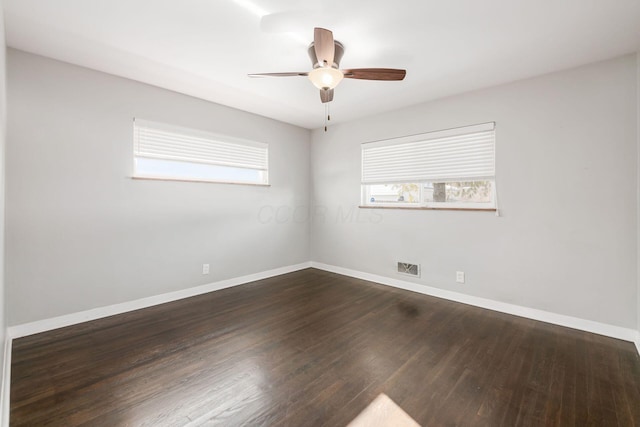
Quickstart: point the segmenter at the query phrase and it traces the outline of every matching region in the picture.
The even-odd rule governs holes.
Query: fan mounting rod
[[[332,68],[339,68],[339,65],[344,53],[344,47],[342,43],[334,39],[334,56],[332,64],[326,64]],[[312,65],[314,69],[325,66],[325,64],[320,64],[317,58],[315,50],[315,43],[311,42],[308,49],[308,54],[311,60]]]

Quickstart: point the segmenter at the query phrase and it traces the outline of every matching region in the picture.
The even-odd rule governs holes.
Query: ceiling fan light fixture
[[[328,67],[320,67],[314,69],[308,73],[308,77],[311,82],[319,89],[324,90],[328,89],[332,89],[336,87],[344,77],[343,73],[339,70],[334,68]]]

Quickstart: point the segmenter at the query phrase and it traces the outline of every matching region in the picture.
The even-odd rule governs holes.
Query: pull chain
[[[325,114],[324,127],[324,131],[327,132],[327,126],[328,108],[328,103],[325,103]]]
[[[325,103],[325,116],[324,131],[327,132],[327,122],[330,121],[330,103],[326,102],[328,103]]]

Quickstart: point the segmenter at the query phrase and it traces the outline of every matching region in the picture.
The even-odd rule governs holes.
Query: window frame
[[[258,186],[270,186],[269,179],[269,143],[254,141],[187,127],[137,118],[133,118],[133,141],[132,148],[133,168],[132,179],[186,182],[213,183]],[[233,153],[233,146],[240,148],[251,147],[258,151],[263,151],[260,155],[260,162],[264,163],[264,168],[225,164],[221,162],[213,162],[209,160],[193,159],[189,160],[177,158],[173,159],[165,156],[145,153],[140,154],[140,130],[149,129],[153,132],[166,132],[174,135],[183,136],[186,140],[194,139],[215,144],[220,144],[225,148],[217,150],[220,152],[232,150],[231,156],[241,156],[241,153]],[[210,168],[209,174],[222,173],[220,175],[236,173],[241,170],[258,172],[258,179],[232,179],[203,177],[195,177],[187,175],[164,173],[146,173],[139,170],[138,159],[143,159],[152,161],[173,163],[177,165],[196,165],[202,168]],[[186,144],[188,150],[198,150],[192,145],[188,147],[188,142],[182,141],[178,144]]]
[[[363,143],[361,147],[361,208],[412,209],[445,210],[466,210],[497,211],[497,200],[495,162],[496,141],[495,134],[495,121],[479,124],[418,134]],[[419,146],[418,150],[429,150],[429,142],[446,143],[447,138],[471,138],[475,135],[480,135],[489,131],[491,156],[486,166],[491,172],[490,176],[485,174],[477,177],[463,176],[458,177],[450,176],[443,178],[404,180],[395,179],[406,171],[400,170],[397,176],[392,175],[388,181],[380,181],[380,178],[371,178],[371,170],[373,166],[373,176],[376,176],[376,162],[380,165],[380,160],[374,157],[371,164],[367,164],[366,150],[379,148],[383,150],[406,144],[413,144]],[[442,202],[426,201],[424,191],[425,184],[434,184],[452,182],[481,182],[488,180],[491,184],[491,203],[477,202],[462,202],[458,201]],[[393,185],[395,184],[417,184],[419,189],[418,202],[370,202],[372,185]],[[430,170],[419,169],[417,174],[428,175]],[[382,166],[383,174],[379,168],[377,174],[384,176],[384,171],[386,166]],[[408,166],[408,170],[413,169],[415,174],[415,166]],[[437,170],[441,164],[435,162],[437,166],[432,169]],[[407,158],[407,162],[412,163],[412,159]],[[430,157],[428,163],[434,163]],[[487,141],[484,141],[486,151]],[[391,157],[397,154],[392,152]],[[454,148],[451,153],[456,153]],[[452,146],[457,143],[453,142]]]
[[[412,209],[441,210],[468,210],[493,211],[497,210],[497,202],[495,179],[491,180],[486,179],[491,182],[491,193],[492,203],[470,202],[433,202],[424,200],[424,185],[428,182],[416,183],[401,183],[404,184],[418,184],[419,188],[419,198],[418,202],[370,202],[371,194],[371,184],[362,184],[362,202],[359,207],[363,208]],[[395,183],[380,183],[380,185],[392,185]],[[435,182],[430,183],[435,184]]]

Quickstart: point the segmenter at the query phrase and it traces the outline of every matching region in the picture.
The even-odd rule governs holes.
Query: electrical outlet
[[[210,270],[210,265],[208,264],[203,264],[202,267],[202,274],[205,275],[209,274]]]
[[[459,283],[465,283],[465,273],[461,271],[457,271],[456,274],[456,282]]]

